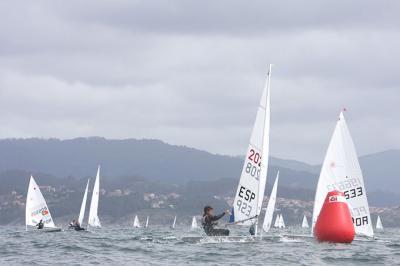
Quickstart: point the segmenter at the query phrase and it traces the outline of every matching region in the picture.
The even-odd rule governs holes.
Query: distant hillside
[[[223,179],[238,180],[241,171],[243,160],[239,157],[217,155],[183,146],[170,145],[158,140],[139,140],[135,139],[119,140],[109,140],[97,137],[91,138],[80,138],[68,140],[48,139],[10,139],[0,140],[0,172],[17,169],[29,172],[40,172],[60,178],[71,176],[79,178],[83,177],[94,176],[98,164],[102,165],[102,175],[110,179],[121,176],[136,176],[151,180],[166,182],[170,184],[175,183],[185,184],[189,181],[209,181]],[[400,195],[397,189],[400,185],[399,170],[395,166],[400,160],[400,150],[393,150],[360,157],[368,191],[373,192],[374,197],[382,203],[387,202],[393,203],[400,202]],[[280,185],[292,189],[307,189],[311,191],[315,190],[320,167],[293,160],[285,160],[271,157],[268,178],[269,182],[274,181],[277,170],[281,171]],[[379,193],[385,194],[379,197]]]
[[[46,139],[12,139],[0,140],[0,172],[17,169],[26,171],[47,173],[59,177],[74,176],[78,177],[95,175],[98,163],[102,166],[102,174],[111,177],[127,175],[133,175],[158,180],[166,180],[170,182],[186,182],[192,180],[213,180],[227,178],[235,179],[239,178],[243,162],[241,158],[228,156],[217,155],[187,147],[170,145],[158,140],[138,140],[134,139],[120,140],[109,140],[96,137],[92,138],[79,138],[70,140]],[[293,161],[287,161],[288,166],[294,167],[291,169],[283,167],[285,161],[272,158],[270,177],[274,178],[278,169],[272,164],[276,161],[284,177],[282,182],[288,186],[315,187],[316,176],[305,171],[301,167],[295,168]]]
[[[157,140],[108,140],[101,138],[79,138],[70,140],[17,139],[11,140],[0,140],[0,224],[8,224],[23,223],[25,198],[30,174],[34,175],[41,186],[51,186],[52,190],[44,190],[44,195],[54,216],[59,221],[66,222],[77,215],[87,177],[94,177],[98,163],[102,166],[101,187],[104,193],[100,199],[100,212],[104,223],[128,224],[133,214],[150,215],[154,222],[165,223],[177,215],[189,221],[191,216],[200,214],[204,204],[212,204],[217,210],[228,208],[236,189],[243,162],[242,158],[212,154],[187,147],[170,145]],[[304,213],[311,214],[316,185],[320,167],[292,160],[285,160],[272,157],[269,166],[267,186],[265,195],[269,195],[278,169],[281,175],[278,191],[279,203],[277,208],[282,209],[289,224],[297,223]],[[400,194],[397,190],[399,183],[399,172],[395,166],[400,157],[400,151],[393,150],[361,157],[360,161],[364,172],[370,205],[376,207],[374,213],[380,213],[386,224],[392,226],[400,226],[394,217],[400,217]],[[121,217],[116,222],[114,217]]]
[[[399,193],[400,181],[400,171],[398,167],[400,162],[400,150],[391,150],[360,157],[360,163],[365,177],[365,181],[368,185],[368,188],[375,190],[375,189],[383,191],[387,190],[395,193]]]

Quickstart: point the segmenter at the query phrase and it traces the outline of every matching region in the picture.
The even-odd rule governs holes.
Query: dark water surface
[[[200,236],[202,232],[188,232],[187,229],[179,228],[173,231],[166,227],[156,227],[145,229],[121,228],[106,228],[85,232],[65,231],[53,233],[46,233],[35,231],[26,232],[20,227],[0,227],[0,265],[151,265],[384,265],[400,265],[400,230],[392,229],[377,235],[383,240],[365,241],[355,241],[352,245],[336,244],[320,244],[311,239],[293,239],[281,236],[290,231],[276,231],[271,233],[276,237],[265,239],[238,239],[221,243],[217,241],[206,239],[200,243],[189,243],[182,241],[182,237],[191,236]],[[294,228],[289,232],[300,234],[305,232]],[[234,232],[235,236],[246,232]]]

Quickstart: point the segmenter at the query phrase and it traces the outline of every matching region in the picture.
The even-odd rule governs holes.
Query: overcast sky
[[[0,137],[47,137],[70,138],[84,136],[103,136],[109,138],[157,138],[172,144],[185,145],[216,153],[236,155],[245,153],[269,63],[275,64],[272,77],[271,108],[271,155],[319,164],[323,159],[339,113],[343,106],[347,108],[346,118],[359,155],[400,147],[400,32],[400,2],[396,1],[128,1],[0,1]]]

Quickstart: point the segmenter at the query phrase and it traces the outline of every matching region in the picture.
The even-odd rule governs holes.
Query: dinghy
[[[191,230],[196,230],[198,228],[197,221],[195,216],[193,216],[191,226]]]
[[[87,183],[83,198],[81,205],[80,211],[78,219],[79,225],[81,227],[77,228],[75,226],[75,230],[77,231],[81,231],[86,230],[83,227],[83,223],[85,212],[87,200],[87,196],[89,183],[90,179],[87,182]],[[72,230],[72,227],[71,228]]]
[[[148,228],[149,222],[149,216],[147,216],[145,226],[145,228]]]
[[[100,165],[98,168],[96,177],[92,194],[91,204],[90,206],[88,222],[88,226],[100,228],[101,224],[98,215],[99,194],[100,170]]]
[[[48,232],[52,232],[61,231],[61,229],[55,226],[54,222],[51,215],[50,211],[44,198],[41,192],[39,187],[31,175],[28,189],[26,203],[26,230],[28,231],[29,228],[35,229],[38,231]],[[43,229],[38,230],[36,226],[41,220],[44,225]]]
[[[263,224],[263,228],[264,232],[268,232],[270,229],[272,223],[276,200],[277,192],[277,188],[279,177],[279,170],[277,174],[277,175],[271,194],[267,207],[265,215]]]
[[[268,162],[269,156],[270,114],[270,91],[271,69],[270,64],[266,82],[261,99],[252,133],[246,155],[240,179],[234,201],[230,219],[230,223],[254,227],[254,232],[257,236],[258,226],[258,218],[260,214],[262,205],[267,177]]]
[[[137,215],[135,215],[133,225],[134,228],[140,228],[141,227],[140,224],[139,220]]]
[[[309,228],[308,220],[307,219],[306,215],[304,215],[303,218],[302,224],[302,228]]]
[[[281,228],[285,228],[286,227],[285,224],[283,217],[282,213],[281,215],[280,213],[279,222],[279,226],[277,227]]]
[[[315,197],[312,225],[313,230],[327,193],[334,190],[340,191],[344,193],[349,206],[355,228],[356,235],[362,236],[373,237],[374,235],[365,186],[362,173],[354,145],[344,117],[343,112],[341,112],[328,148],[326,156],[323,163],[319,179]]]
[[[383,227],[380,216],[378,214],[376,225],[376,229],[379,230],[383,231]]]
[[[177,216],[175,216],[172,224],[171,229],[175,229],[176,224]]]
[[[278,215],[276,216],[274,226],[275,228],[279,228],[280,214],[276,214]]]
[[[269,152],[270,111],[270,93],[271,71],[272,65],[269,65],[267,77],[258,109],[256,119],[254,124],[241,175],[235,196],[228,225],[238,225],[253,227],[256,236],[258,233],[258,220],[262,207],[267,176]],[[182,238],[183,241],[190,242],[194,241],[207,243],[222,242],[246,242],[255,240],[255,236],[208,236],[206,237],[186,237]]]

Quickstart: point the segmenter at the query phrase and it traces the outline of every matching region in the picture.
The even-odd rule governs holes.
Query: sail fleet
[[[336,190],[343,192],[349,205],[356,233],[361,236],[374,237],[374,234],[364,181],[354,144],[346,123],[343,112],[341,112],[326,153],[319,177],[314,203],[313,214],[311,222],[311,233],[313,230],[326,195],[329,191]],[[270,119],[271,114],[270,95],[272,64],[268,69],[266,81],[258,108],[256,117],[234,199],[229,223],[237,225],[254,228],[256,236],[259,231],[259,223],[267,181],[270,138]],[[48,207],[39,187],[31,175],[28,189],[26,205],[26,230],[42,221],[47,230],[60,230],[54,223]],[[271,227],[280,228],[286,228],[282,213],[276,213],[274,225],[273,221],[276,205],[279,176],[278,170],[269,199],[261,228],[264,233],[270,232]],[[100,167],[99,165],[93,187],[87,224],[91,228],[101,228],[101,223],[98,215],[100,191]],[[83,224],[84,220],[90,181],[88,179],[84,192],[78,219],[79,225]],[[198,226],[196,217],[193,216],[190,226],[190,230],[196,230]],[[310,227],[306,214],[302,220],[301,227],[306,229]],[[383,230],[381,219],[378,215],[376,223],[376,230]],[[137,228],[141,227],[137,214],[133,221],[133,227]],[[170,229],[175,229],[177,217],[175,216]],[[149,215],[146,219],[145,228],[149,227]]]

